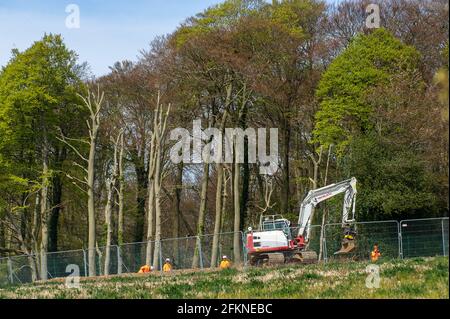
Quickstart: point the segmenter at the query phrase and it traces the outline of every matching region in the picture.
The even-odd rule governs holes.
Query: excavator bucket
[[[335,255],[345,255],[351,253],[356,249],[356,245],[354,240],[345,240],[342,242],[342,246],[341,248],[337,253],[336,251]]]

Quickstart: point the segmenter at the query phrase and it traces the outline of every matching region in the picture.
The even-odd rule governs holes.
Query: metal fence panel
[[[405,220],[400,223],[402,246],[403,258],[438,256],[448,256],[448,230],[449,218],[440,218],[437,219]]]
[[[217,260],[213,261],[212,258],[214,236],[213,234],[209,235],[200,236],[201,245],[202,249],[202,254],[203,266],[206,268],[216,267],[219,265],[220,261],[223,256],[227,256],[232,262],[236,262],[234,259],[234,241],[235,233],[239,238],[239,258],[241,263],[245,263],[245,245],[242,232],[234,233],[233,231],[228,233],[224,233],[218,234]]]
[[[119,267],[121,267],[122,273],[137,273],[142,266],[146,264],[146,253],[147,247],[150,243],[154,248],[154,242],[143,242],[139,243],[122,244],[119,248],[120,262]]]
[[[160,267],[164,260],[168,258],[171,259],[174,269],[191,269],[193,265],[195,250],[197,246],[198,242],[198,237],[184,237],[186,238],[169,239],[165,239],[161,240],[161,256]],[[198,264],[200,268],[200,261],[201,253],[203,249],[200,247],[198,255],[199,257]]]
[[[110,275],[114,275],[118,273],[119,265],[118,246],[112,245],[109,248],[109,263],[107,266],[106,261],[107,247],[101,247],[94,249],[95,253],[95,267],[96,275],[99,276]],[[89,268],[89,261],[87,258],[86,263],[86,267]],[[89,256],[89,250],[86,250],[85,256]],[[106,272],[106,267],[108,267],[108,272]]]
[[[10,275],[8,267],[8,258],[0,258],[0,287],[8,286],[10,283]]]
[[[356,250],[351,254],[355,259],[368,260],[374,244],[378,244],[384,258],[445,256],[449,254],[448,234],[449,218],[437,218],[435,219],[407,220],[398,223],[397,221],[359,222],[354,224],[357,233],[356,242]],[[161,270],[162,261],[166,258],[170,258],[175,269],[192,269],[195,253],[197,248],[199,261],[196,268],[204,268],[217,267],[222,256],[227,255],[236,265],[234,250],[234,238],[236,233],[231,232],[218,234],[218,243],[217,260],[212,262],[214,235],[168,239],[160,240],[159,268],[155,271]],[[147,249],[150,249],[152,259],[156,242],[141,242],[109,247],[109,274],[137,273],[142,265],[146,264]],[[0,258],[0,287],[15,284],[29,283],[39,278],[39,256],[29,255]],[[322,243],[325,260],[337,258],[334,253],[340,249],[343,236],[342,224],[326,224],[323,230],[320,226],[310,226],[308,250],[314,251],[319,255]],[[73,264],[79,266],[81,276],[87,276],[88,263],[87,256],[89,251],[83,250],[47,253],[48,273],[48,279],[67,277],[66,266]],[[95,249],[97,275],[105,275],[107,247]],[[246,244],[247,235],[239,231],[238,236],[240,240],[240,253],[239,258],[244,265],[247,259]],[[291,233],[296,237],[299,228],[291,228]],[[321,241],[322,230],[324,236],[323,241]]]
[[[86,274],[84,250],[75,250],[73,251],[52,252],[47,254],[47,258],[48,278],[63,278],[69,275],[66,271],[67,265],[78,265],[80,272],[80,276],[84,277]]]
[[[444,256],[449,256],[449,220],[447,217],[446,219],[442,219],[442,224],[443,242],[443,250]]]
[[[10,257],[13,283],[32,283],[34,278],[37,278],[37,273],[39,266],[35,255],[22,255]]]
[[[357,233],[355,243],[357,248],[350,254],[354,259],[361,260],[370,260],[370,254],[375,244],[378,244],[383,257],[386,258],[398,258],[400,255],[400,244],[398,231],[399,227],[397,221],[385,221],[381,222],[359,222],[353,224]],[[330,260],[340,258],[335,253],[340,250],[344,236],[342,225],[341,223],[337,224],[329,224],[325,225],[325,244],[326,260]]]

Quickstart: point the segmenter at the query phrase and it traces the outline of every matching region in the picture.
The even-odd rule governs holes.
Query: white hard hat
[[[223,259],[227,259],[228,258],[225,254],[222,258]]]
[[[171,261],[170,258],[165,258],[167,259],[164,261],[169,262]]]

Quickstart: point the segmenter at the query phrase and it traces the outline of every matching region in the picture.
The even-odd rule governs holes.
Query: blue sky
[[[155,36],[169,33],[175,30],[178,25],[188,17],[202,11],[210,6],[222,2],[219,0],[92,0],[0,0],[0,66],[5,65],[9,59],[12,47],[23,50],[42,37],[45,32],[62,34],[67,45],[79,54],[80,61],[87,61],[91,67],[93,74],[99,76],[107,73],[110,65],[117,61],[126,59],[135,60],[141,49],[146,48]],[[77,4],[80,9],[80,29],[66,29],[65,22],[68,15],[65,10],[68,4]]]

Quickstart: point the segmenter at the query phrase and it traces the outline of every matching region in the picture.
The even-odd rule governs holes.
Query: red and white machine
[[[298,223],[298,227],[291,227],[291,223],[281,215],[261,216],[260,223],[260,227],[258,231],[254,231],[250,228],[247,234],[246,246],[249,260],[252,265],[294,262],[312,263],[317,261],[317,252],[307,250],[311,232],[311,225],[314,208],[320,203],[340,194],[345,193],[342,218],[342,226],[345,231],[345,236],[342,248],[338,253],[342,254],[349,253],[355,249],[354,238],[356,234],[350,225],[355,222],[356,197],[357,191],[356,186],[357,182],[356,177],[348,180],[318,189],[310,191],[302,203],[300,209]],[[351,211],[352,218],[348,219]]]

